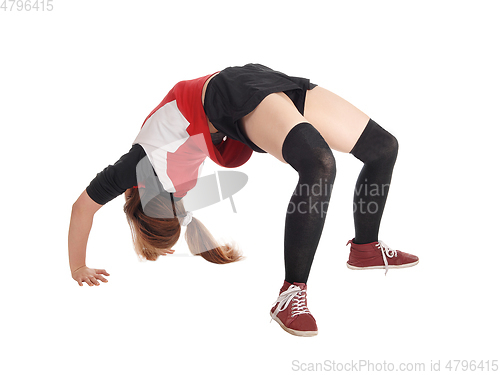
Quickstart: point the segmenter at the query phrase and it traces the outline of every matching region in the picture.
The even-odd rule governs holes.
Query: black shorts
[[[303,115],[305,102],[306,92],[318,85],[310,83],[309,79],[296,77],[292,77],[259,64],[248,64],[242,67],[230,67],[223,70],[210,81],[205,92],[204,109],[208,118],[215,128],[229,137],[248,145],[252,150],[262,153],[266,152],[253,143],[246,135],[241,128],[240,119],[254,110],[265,97],[272,93],[283,92],[292,100],[299,112]]]

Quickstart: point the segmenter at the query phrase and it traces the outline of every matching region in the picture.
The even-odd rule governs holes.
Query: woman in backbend
[[[377,238],[398,149],[398,143],[395,137],[358,109],[335,94],[302,78],[292,77],[258,64],[248,64],[241,67],[232,67],[197,79],[179,82],[145,120],[129,152],[97,175],[73,205],[69,234],[69,257],[72,276],[79,284],[97,285],[109,275],[105,270],[88,268],[85,263],[86,245],[95,212],[110,200],[125,192],[126,202],[124,208],[132,232],[135,250],[141,258],[152,260],[173,252],[172,248],[179,238],[182,225],[187,225],[186,238],[191,252],[215,263],[227,263],[239,260],[241,256],[238,250],[227,244],[219,244],[202,224],[184,209],[182,198],[195,186],[206,156],[221,166],[231,168],[243,165],[254,151],[269,154],[294,168],[299,175],[295,190],[290,189],[291,196],[284,225],[284,250],[285,272],[284,283],[270,313],[283,329],[294,335],[312,336],[317,334],[316,321],[307,307],[306,285],[315,253],[323,228],[336,172],[336,165],[332,150],[351,154],[364,163],[355,187],[354,206],[355,237],[347,242],[351,245],[347,266],[352,269],[403,268],[418,264],[417,256],[391,249]],[[255,203],[259,208],[276,193],[270,185],[269,195],[254,195]]]

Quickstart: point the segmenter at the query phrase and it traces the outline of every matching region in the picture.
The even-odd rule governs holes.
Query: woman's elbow
[[[102,207],[102,205],[92,200],[85,189],[74,203],[73,202],[72,208],[72,212],[79,212],[94,213]]]

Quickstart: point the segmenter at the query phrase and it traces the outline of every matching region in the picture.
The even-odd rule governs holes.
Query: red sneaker
[[[417,256],[399,251],[390,249],[386,244],[381,241],[364,244],[355,244],[352,239],[345,245],[351,244],[351,248],[347,267],[354,270],[367,269],[386,269],[386,275],[389,268],[402,268],[411,267],[417,265],[419,261]]]
[[[305,283],[295,283],[291,284],[286,281],[280,291],[280,295],[274,304],[270,312],[272,319],[278,322],[281,327],[290,334],[298,336],[314,336],[318,333],[315,319],[311,314],[307,306],[307,287]]]

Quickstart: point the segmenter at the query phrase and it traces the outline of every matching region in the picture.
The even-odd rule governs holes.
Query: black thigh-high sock
[[[363,162],[364,164],[356,183],[354,195],[353,209],[355,229],[355,237],[354,242],[358,244],[363,244],[378,241],[379,228],[389,189],[394,165],[396,161],[398,150],[398,143],[396,138],[380,126],[374,121],[371,118],[354,147],[350,153]]]
[[[309,123],[305,122],[294,126],[287,135],[283,143],[282,150],[283,158],[299,173],[299,180],[288,206],[285,223],[284,249],[285,263],[285,280],[290,283],[297,282],[306,284],[314,257],[322,232],[330,199],[331,191],[336,173],[336,165],[334,157],[330,148],[319,132]]]

